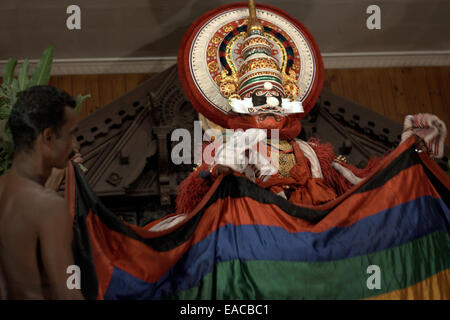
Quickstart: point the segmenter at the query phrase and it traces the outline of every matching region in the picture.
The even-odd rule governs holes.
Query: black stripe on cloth
[[[73,225],[73,241],[72,246],[75,264],[80,267],[81,273],[81,290],[86,300],[94,300],[97,298],[98,286],[98,281],[90,243],[89,231],[85,221],[89,211],[89,207],[83,197],[85,184],[79,182],[85,182],[85,179],[79,179],[79,170],[77,165],[73,164],[75,172],[76,181],[75,190],[75,211]],[[90,186],[88,191],[91,191]]]
[[[407,169],[417,164],[421,163],[420,158],[415,150],[415,146],[413,145],[406,150],[400,155],[396,158],[385,168],[376,174],[367,183],[363,185],[354,192],[359,193],[365,192],[376,189],[382,186],[397,175],[402,171]]]
[[[432,172],[428,167],[427,165],[423,164],[423,166],[425,173],[430,180],[434,187],[447,207],[448,208],[450,208],[450,191]],[[450,232],[450,223],[448,219],[444,219],[442,220],[447,222],[446,228],[447,226],[447,232]],[[446,174],[444,171],[442,174]]]

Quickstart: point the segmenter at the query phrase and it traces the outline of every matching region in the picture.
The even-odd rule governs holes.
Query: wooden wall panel
[[[410,68],[381,68],[359,69],[329,69],[325,71],[325,80],[324,87],[350,100],[365,106],[390,118],[402,124],[405,115],[421,112],[434,113],[450,127],[450,67],[412,67]],[[72,95],[85,94],[90,93],[92,97],[87,100],[81,113],[80,118],[84,117],[131,90],[151,76],[151,74],[109,74],[107,75],[87,75],[55,76],[51,78],[50,83],[65,90]],[[445,144],[450,145],[448,136]]]
[[[86,100],[85,99],[85,104],[83,108],[80,113],[80,118],[83,118],[88,115],[94,112],[102,106],[100,99],[99,80],[99,76],[97,75],[89,75],[86,79],[86,87],[89,89],[83,94],[89,94],[92,96]]]
[[[324,86],[335,93],[367,107],[402,124],[406,115],[422,112],[434,113],[450,127],[450,67],[412,67],[410,68],[381,68],[359,69],[330,69],[325,71],[325,82]],[[450,140],[447,135],[446,144],[450,146]]]

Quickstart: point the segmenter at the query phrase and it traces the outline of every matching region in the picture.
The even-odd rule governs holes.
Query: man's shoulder
[[[53,190],[37,184],[33,183],[24,183],[20,189],[20,191],[14,194],[15,202],[26,208],[28,210],[24,210],[31,213],[37,213],[38,218],[44,218],[57,212],[63,211],[67,212],[68,211],[66,202],[60,195]]]
[[[50,189],[44,188],[40,193],[35,195],[33,200],[34,206],[32,215],[32,219],[40,232],[46,233],[56,227],[65,230],[71,226],[71,218],[66,201],[54,191]]]
[[[67,204],[65,200],[58,194],[55,191],[48,188],[43,187],[39,192],[35,194],[34,199],[35,205],[42,210],[46,210],[42,213],[46,214],[46,213],[50,214],[54,212],[63,211],[68,211]]]
[[[68,207],[64,199],[54,191],[44,187],[35,183],[30,183],[21,179],[15,180],[15,177],[2,177],[0,183],[3,183],[0,188],[3,186],[3,191],[0,190],[0,216],[4,227],[6,226],[17,231],[26,230],[26,234],[42,233],[40,232],[48,233],[48,231],[57,226],[66,229],[71,223],[71,218]]]

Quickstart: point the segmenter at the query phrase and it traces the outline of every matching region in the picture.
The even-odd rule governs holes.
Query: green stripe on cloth
[[[215,270],[203,278],[198,286],[178,293],[173,299],[346,299],[361,299],[389,292],[415,284],[439,272],[450,268],[450,235],[442,232],[435,232],[429,235],[400,246],[367,255],[334,261],[326,262],[260,261],[245,261],[233,260],[217,264]],[[367,268],[372,265],[380,266],[381,273],[381,289],[375,289],[371,290],[367,288],[367,280],[372,274],[367,273]]]

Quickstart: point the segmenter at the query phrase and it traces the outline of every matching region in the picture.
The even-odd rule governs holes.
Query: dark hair
[[[75,108],[76,104],[74,98],[62,90],[51,86],[43,85],[31,87],[24,91],[19,93],[18,98],[11,111],[9,122],[16,150],[27,150],[31,149],[37,136],[47,128],[52,128],[59,136],[62,125],[65,123],[64,112],[66,107]]]

